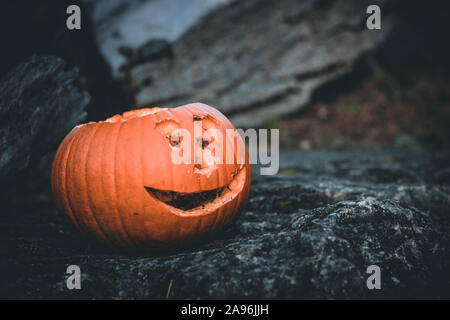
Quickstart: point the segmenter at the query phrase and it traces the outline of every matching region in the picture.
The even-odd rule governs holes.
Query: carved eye
[[[182,137],[181,133],[179,133],[180,126],[179,125],[176,121],[172,120],[163,120],[157,124],[156,128],[162,136],[166,138],[171,146],[174,147],[181,147]]]
[[[182,139],[183,137],[181,136],[166,136],[166,137],[171,145],[171,146],[176,147],[180,147],[181,141],[182,143]]]

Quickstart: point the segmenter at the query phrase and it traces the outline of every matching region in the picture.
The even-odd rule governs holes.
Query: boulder
[[[90,98],[89,94],[80,88],[78,80],[78,69],[70,66],[62,59],[52,56],[43,56],[33,55],[11,70],[0,79],[0,179],[4,180],[12,178],[20,172],[29,167],[30,162],[35,162],[46,153],[55,150],[62,138],[77,124],[83,121],[86,115],[84,109],[89,102]]]
[[[358,59],[375,48],[390,36],[394,23],[394,12],[388,9],[390,1],[376,1],[382,11],[382,30],[369,30],[366,25],[367,9],[374,1],[292,1],[288,0],[226,1],[208,1],[209,6],[198,6],[205,1],[184,1],[180,0],[162,1],[113,1],[110,6],[100,5],[107,1],[95,1],[92,17],[97,36],[97,43],[114,74],[124,80],[137,106],[152,106],[173,107],[187,103],[200,101],[216,107],[226,114],[237,127],[248,127],[260,125],[271,119],[297,111],[308,104],[313,93],[323,85],[350,72]],[[209,9],[215,11],[205,16]]]

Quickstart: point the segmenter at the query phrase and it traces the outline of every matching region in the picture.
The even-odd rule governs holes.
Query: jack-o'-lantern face
[[[80,125],[73,129],[63,141],[56,154],[52,168],[52,188],[57,205],[80,231],[113,247],[147,247],[174,246],[200,239],[218,232],[235,220],[245,204],[249,194],[251,175],[248,156],[241,138],[227,118],[214,108],[200,103],[196,103],[172,109],[162,108],[141,109],[114,116],[102,122]]]

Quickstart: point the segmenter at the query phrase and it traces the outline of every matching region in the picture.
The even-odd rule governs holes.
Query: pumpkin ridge
[[[69,191],[70,189],[68,186],[68,181],[67,177],[68,177],[69,160],[71,156],[74,151],[74,144],[78,137],[77,135],[74,135],[72,139],[67,147],[68,149],[67,156],[65,160],[65,174],[64,178],[65,188],[65,196],[67,200],[67,204],[69,209],[69,211],[73,213],[72,216],[76,225],[78,225],[78,231],[79,229],[81,233],[83,229],[83,228],[80,227],[85,224],[83,223],[78,219],[78,215],[76,214],[71,200],[70,199]]]
[[[93,128],[94,132],[91,135],[87,143],[86,144],[87,152],[86,157],[84,160],[84,182],[86,187],[85,190],[86,195],[88,212],[92,217],[96,223],[100,232],[100,236],[101,236],[107,244],[108,241],[108,237],[98,220],[92,209],[92,202],[90,197],[90,193],[88,189],[88,178],[87,180],[88,166],[89,156],[91,152],[91,147],[90,149],[91,144],[94,139],[100,128],[100,126],[97,126]]]
[[[111,187],[107,182],[110,179],[104,175],[103,171],[100,175],[100,193],[102,197],[103,202],[101,210],[109,211],[111,216],[113,215],[116,209],[113,206],[113,202],[109,200],[112,198],[107,196]],[[116,220],[114,218],[110,219],[105,219],[109,228],[114,232],[111,232],[111,242],[117,244],[119,247],[123,242],[123,237],[119,229],[118,233],[116,228],[118,224]],[[106,133],[100,138],[101,148],[99,151],[100,157],[99,163],[102,168],[105,166],[108,161],[107,154],[107,148],[109,144],[110,146],[108,132],[104,132]],[[101,128],[105,131],[109,129],[103,124],[101,124]]]
[[[135,245],[134,241],[132,240],[125,227],[125,224],[122,218],[122,216],[118,206],[118,197],[117,182],[116,175],[112,175],[113,177],[113,183],[114,197],[116,204],[114,207],[116,214],[116,219],[115,217],[116,222],[119,227],[119,231],[121,226],[123,234],[122,236],[124,241],[125,242],[129,244]],[[113,156],[113,167],[116,172],[117,170],[117,148],[120,137],[122,122],[118,122],[118,132],[116,137],[114,141]]]
[[[59,162],[64,164],[64,170],[60,170],[64,173],[61,178],[61,185],[64,185],[64,189],[62,193],[61,193],[59,197],[62,198],[62,205],[67,211],[69,218],[74,224],[77,230],[81,231],[82,230],[79,222],[71,206],[68,195],[67,190],[67,169],[68,165],[67,165],[70,152],[75,136],[71,136],[68,140],[62,149],[59,158]]]
[[[139,160],[140,165],[140,169],[141,175],[140,173],[141,181],[141,185],[144,185],[144,168],[143,157],[143,153],[139,153],[140,162]],[[141,212],[145,212],[145,202],[144,195],[143,193],[139,193],[140,208]],[[143,126],[143,120],[141,116],[139,119],[139,130],[140,136],[143,136],[143,131],[144,133]],[[148,229],[144,227],[144,231],[147,236],[147,237],[152,238],[148,231]],[[142,150],[142,143],[143,139],[139,139],[139,146]],[[152,114],[153,119],[154,118],[154,114]]]
[[[142,186],[146,183],[144,178],[146,170],[144,160],[143,153],[139,153],[140,162],[140,175],[141,179],[140,184]],[[145,133],[145,121],[144,117],[139,117],[139,130],[137,130],[139,133],[139,137],[143,137]],[[154,235],[150,232],[149,228],[146,227],[144,222],[142,227],[144,232],[147,239],[151,239],[152,242],[158,242],[159,240],[154,238]],[[139,192],[140,210],[144,213],[146,212],[145,203],[145,192]],[[144,139],[139,139],[139,148],[144,150],[143,143]],[[156,118],[155,113],[151,114],[153,123],[156,123]]]

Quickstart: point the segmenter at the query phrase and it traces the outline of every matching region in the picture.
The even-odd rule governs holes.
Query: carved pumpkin
[[[237,132],[228,119],[216,109],[200,103],[196,103],[171,109],[163,108],[148,108],[129,111],[100,122],[92,122],[75,127],[63,140],[55,156],[52,167],[52,189],[57,206],[81,233],[115,248],[155,248],[181,245],[211,236],[222,230],[236,219],[248,199],[250,187],[251,171],[246,150],[240,137],[236,134],[234,147],[215,158],[224,161],[210,161],[216,151],[207,153],[210,140],[215,136],[200,140],[201,147],[196,149],[194,140],[190,147],[181,143],[180,136],[173,136],[173,132],[185,130],[198,140],[194,133],[195,125],[199,123],[205,132],[210,128],[222,134],[215,137],[222,140],[225,149],[230,138],[226,134],[226,130]],[[174,147],[190,156],[188,163],[174,163],[171,157]],[[227,162],[226,155],[231,149],[234,163]],[[245,159],[238,164],[237,156],[243,149]],[[195,161],[200,152],[205,154],[201,161]]]

